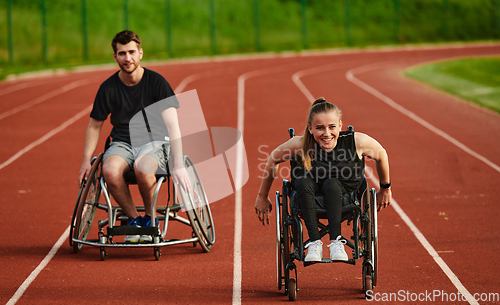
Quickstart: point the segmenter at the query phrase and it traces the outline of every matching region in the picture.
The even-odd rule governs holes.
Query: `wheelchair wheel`
[[[372,206],[373,201],[372,190],[366,193],[363,199],[363,216],[360,222],[361,229],[360,244],[362,253],[364,257],[362,269],[362,273],[363,289],[365,292],[373,289],[373,266],[372,262],[373,252],[373,242],[372,244],[373,237],[372,230],[373,232],[372,220]]]
[[[69,244],[72,248],[73,244],[73,240],[72,237],[76,222],[76,215],[78,210],[80,199],[86,185],[86,183],[82,183],[82,184],[80,187],[78,196],[76,202],[72,217],[71,223],[69,236],[70,236],[69,240]]]
[[[295,278],[291,278],[289,279],[288,288],[289,286],[288,296],[290,301],[295,301],[297,297],[297,287]]]
[[[194,233],[199,240],[201,246],[205,252],[209,252],[215,241],[215,232],[213,220],[207,197],[202,184],[191,160],[187,157],[184,158],[185,166],[191,181],[192,191],[188,193],[181,186],[181,196],[189,219],[193,228]]]
[[[283,266],[282,264],[283,272],[283,280],[285,284],[285,289],[284,293],[290,295],[290,293],[297,293],[290,290],[296,290],[296,287],[291,287],[290,284],[292,279],[295,284],[295,279],[291,277],[290,272],[295,269],[295,265],[293,262],[293,258],[291,254],[294,250],[294,238],[292,230],[292,224],[288,223],[288,219],[289,215],[284,207],[282,214],[282,222],[283,232],[282,245],[283,243],[282,252],[282,258]]]
[[[372,255],[371,256],[373,267],[373,277],[372,279],[373,287],[377,286],[378,272],[378,239],[377,206],[376,192],[372,188],[371,193],[372,202],[371,205],[370,222],[372,227],[371,231],[372,235],[371,242],[371,251]]]
[[[100,173],[99,171],[102,158],[102,153],[99,156],[93,159],[91,170],[87,179],[84,183],[83,191],[80,195],[76,210],[75,218],[73,224],[71,237],[79,240],[86,240],[91,227],[96,212],[96,208],[98,204],[101,190],[99,179],[100,179]],[[83,245],[82,244],[73,242],[72,244],[73,250],[76,254],[80,251]]]
[[[275,208],[276,214],[277,233],[276,248],[276,254],[277,276],[277,280],[278,290],[281,290],[283,286],[283,276],[284,278],[283,269],[283,263],[282,261],[283,257],[282,253],[283,249],[283,237],[281,229],[280,205],[279,192],[277,192],[276,197],[276,210]]]

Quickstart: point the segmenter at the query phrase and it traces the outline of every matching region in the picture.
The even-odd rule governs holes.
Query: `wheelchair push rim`
[[[75,218],[72,224],[70,235],[73,239],[85,241],[91,228],[96,211],[97,205],[99,201],[101,191],[101,187],[99,182],[100,176],[99,169],[102,158],[102,154],[92,160],[92,167],[87,179],[82,185],[83,191],[79,196],[79,200],[76,209]],[[78,253],[84,245],[73,241],[72,244],[74,252]]]
[[[215,243],[215,231],[211,212],[208,200],[201,181],[197,172],[191,160],[186,156],[184,160],[186,169],[190,177],[191,182],[192,192],[187,192],[183,186],[179,188],[186,213],[192,225],[194,234],[198,239],[203,249],[208,253],[211,249],[211,245]]]

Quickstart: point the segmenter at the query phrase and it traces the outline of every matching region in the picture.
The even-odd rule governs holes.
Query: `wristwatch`
[[[380,187],[386,189],[390,188],[391,184],[390,180],[388,183],[380,183]]]

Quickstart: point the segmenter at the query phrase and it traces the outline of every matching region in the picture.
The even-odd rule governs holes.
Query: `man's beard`
[[[130,71],[131,70],[126,70],[125,66],[121,64],[119,65],[122,71],[128,74],[132,74],[138,67],[138,65],[134,62],[132,65],[133,69]]]

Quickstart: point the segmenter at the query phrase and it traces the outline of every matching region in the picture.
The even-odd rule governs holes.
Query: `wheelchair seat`
[[[137,184],[137,180],[135,175],[135,171],[132,169],[124,175],[125,181],[127,184],[131,185],[135,185]],[[165,172],[161,170],[157,170],[159,171],[155,174],[157,183],[159,181],[161,177],[164,177],[166,179],[163,179],[162,183],[166,182],[168,177],[170,176],[169,173]]]
[[[344,219],[346,215],[355,210],[360,209],[361,205],[361,199],[363,194],[367,187],[366,180],[364,180],[357,192],[348,192],[343,194],[342,213],[342,219]],[[327,219],[327,213],[325,208],[324,197],[322,193],[315,193],[316,212],[318,219]],[[297,202],[297,191],[294,189],[292,189],[290,197],[290,207],[292,211],[295,210],[301,217],[301,211],[300,207]]]

